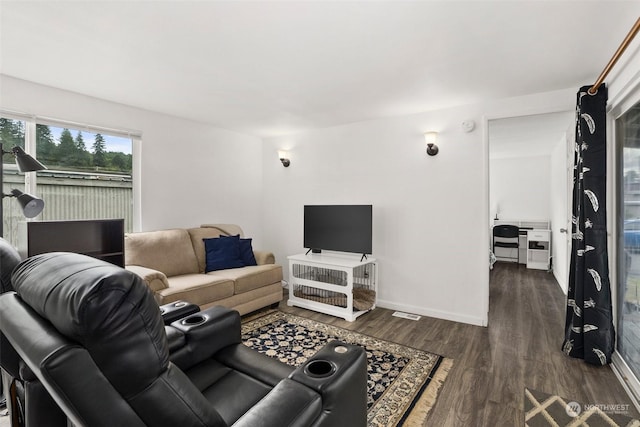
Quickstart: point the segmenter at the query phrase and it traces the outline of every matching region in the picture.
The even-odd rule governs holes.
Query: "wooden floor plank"
[[[508,263],[497,263],[491,273],[489,326],[485,328],[438,319],[423,317],[417,322],[391,316],[394,311],[378,308],[352,322],[307,310],[288,306],[284,300],[279,306],[282,310],[386,340],[440,354],[454,359],[454,364],[440,392],[438,399],[425,424],[429,426],[523,426],[524,387],[528,387],[551,394],[555,394],[587,404],[629,404],[629,416],[636,418],[640,416],[609,367],[596,367],[566,356],[561,351],[563,337],[565,297],[553,276],[545,271],[534,270]]]

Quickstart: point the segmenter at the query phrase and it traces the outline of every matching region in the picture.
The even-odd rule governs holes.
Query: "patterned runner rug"
[[[368,336],[348,330],[310,320],[294,315],[276,311],[257,318],[251,318],[244,321],[242,328],[242,339],[247,346],[290,365],[297,366],[302,364],[326,343],[334,339],[364,347],[367,353],[368,369],[368,426],[417,426],[422,425],[437,398],[438,392],[452,365],[452,360],[441,356]]]
[[[532,389],[525,388],[525,427],[572,427],[582,426],[605,427],[640,427],[640,422],[627,416],[628,410],[628,405],[622,404],[601,404],[585,405],[556,395],[552,395]]]

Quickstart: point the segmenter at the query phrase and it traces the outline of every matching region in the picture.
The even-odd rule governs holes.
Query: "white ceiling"
[[[421,112],[490,99],[576,87],[593,82],[640,14],[639,1],[406,1],[280,1],[43,1],[0,1],[0,73],[96,97],[203,122],[249,134],[265,137],[377,118]]]

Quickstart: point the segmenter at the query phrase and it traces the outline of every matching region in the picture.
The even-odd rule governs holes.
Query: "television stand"
[[[291,306],[296,306],[343,318],[348,321],[353,321],[361,315],[375,308],[376,304],[378,271],[376,258],[372,258],[363,260],[353,256],[341,255],[311,254],[299,254],[288,257],[289,263],[289,298],[287,304]]]

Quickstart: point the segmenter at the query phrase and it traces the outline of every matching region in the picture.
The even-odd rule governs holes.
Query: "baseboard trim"
[[[376,302],[376,306],[388,309],[402,311],[417,314],[424,316],[437,318],[447,320],[479,326],[487,326],[487,319],[450,312],[419,307],[406,304],[401,304],[391,301],[378,299]]]
[[[562,280],[559,278],[555,269],[553,269],[552,273],[555,279],[557,284],[565,296],[567,295],[567,293],[563,287],[561,283],[562,283],[567,279],[563,278]]]

